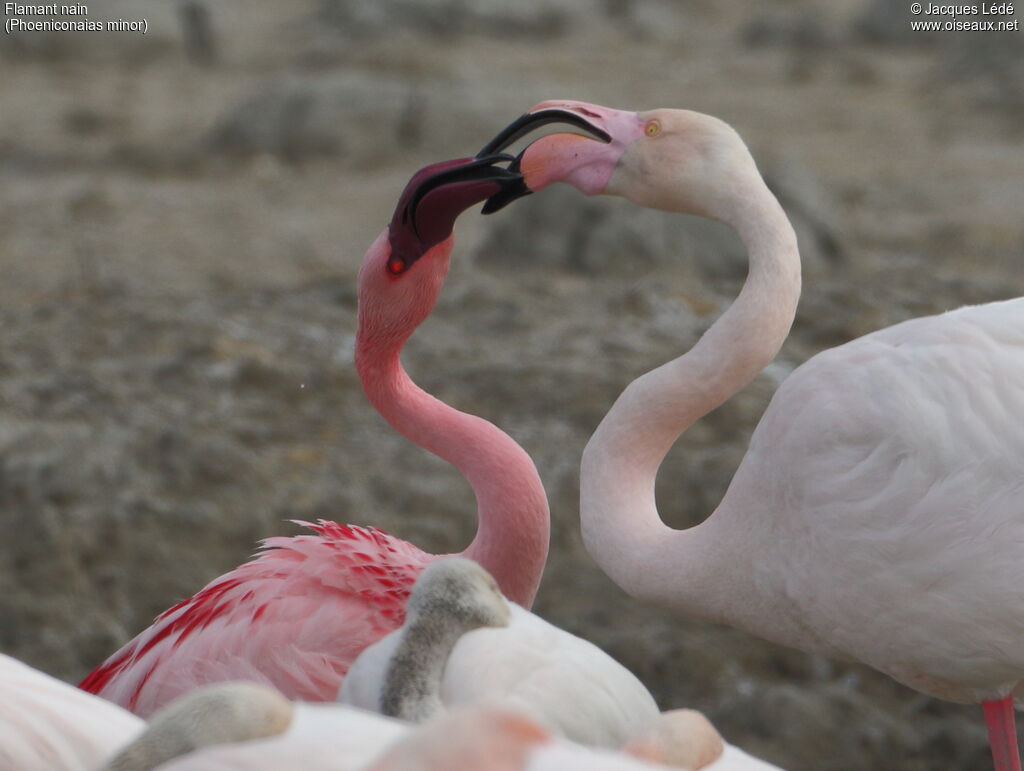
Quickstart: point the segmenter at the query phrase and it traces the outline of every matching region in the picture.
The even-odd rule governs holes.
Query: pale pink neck
[[[748,248],[750,268],[746,283],[735,301],[686,354],[634,380],[617,400],[588,443],[581,463],[581,514],[585,544],[605,572],[630,593],[720,620],[729,613],[728,603],[741,589],[737,572],[729,571],[734,553],[714,514],[697,527],[677,531],[663,524],[655,502],[655,477],[667,452],[687,427],[734,395],[773,359],[790,331],[800,292],[800,266],[795,234],[777,200],[758,177],[756,186],[743,192],[729,218]]]
[[[549,542],[550,516],[546,495],[536,467],[526,452],[509,436],[486,420],[458,411],[425,392],[412,382],[399,361],[401,344],[383,349],[357,337],[356,363],[365,393],[373,405],[392,426],[410,440],[454,465],[466,478],[474,490],[478,507],[478,529],[474,539],[462,555],[478,562],[494,576],[505,595],[511,600],[528,608],[532,605],[546,560]]]

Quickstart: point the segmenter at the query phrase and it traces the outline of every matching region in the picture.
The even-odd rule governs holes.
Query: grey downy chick
[[[101,771],[148,771],[171,759],[206,746],[262,738],[283,733],[291,723],[293,711],[292,703],[276,690],[253,682],[238,681],[221,683],[197,689],[177,699],[152,717],[143,733],[108,761]]]
[[[440,695],[441,683],[446,663],[459,639],[468,632],[483,627],[507,627],[510,620],[509,606],[493,577],[476,562],[465,558],[453,557],[434,561],[422,572],[413,588],[407,604],[405,623],[401,628],[366,650],[353,664],[342,686],[339,701],[365,705],[376,701],[376,708],[381,714],[415,722],[422,722],[444,711]]]

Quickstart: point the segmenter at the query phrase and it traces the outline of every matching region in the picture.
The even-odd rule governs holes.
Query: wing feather
[[[348,667],[362,649],[402,624],[408,592],[418,573],[434,557],[377,529],[342,525],[321,520],[317,523],[299,522],[314,531],[313,535],[267,538],[255,558],[211,582],[194,596],[170,608],[81,682],[82,687],[144,716],[198,685],[229,679],[248,679],[274,686],[293,700],[332,701]]]

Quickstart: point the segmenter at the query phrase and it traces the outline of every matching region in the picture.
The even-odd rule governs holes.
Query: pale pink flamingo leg
[[[995,771],[1022,771],[1016,731],[1013,695],[1000,700],[983,701],[982,706],[988,730],[989,741],[994,763]]]

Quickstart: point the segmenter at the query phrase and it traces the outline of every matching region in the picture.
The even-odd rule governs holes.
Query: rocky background
[[[411,172],[430,161],[469,154],[524,109],[545,98],[575,98],[622,107],[684,106],[721,116],[739,129],[798,228],[805,265],[805,291],[792,336],[776,362],[741,394],[693,428],[673,451],[658,481],[661,512],[675,526],[700,521],[717,503],[772,392],[788,372],[818,351],[911,316],[1024,294],[1024,41],[1019,33],[914,33],[903,1],[681,3],[670,0],[441,0],[217,1],[95,0],[90,19],[148,18],[149,33],[26,33],[0,40],[0,649],[73,682],[170,605],[248,557],[260,537],[298,531],[284,520],[327,518],[380,526],[434,551],[460,550],[473,532],[475,507],[469,487],[453,469],[396,435],[364,400],[352,368],[356,268]],[[729,740],[792,770],[990,769],[980,710],[928,700],[868,670],[787,651],[728,629],[676,618],[628,599],[598,571],[579,541],[577,463],[590,432],[628,380],[685,350],[734,297],[745,275],[745,256],[727,229],[555,188],[491,217],[463,216],[451,276],[437,310],[409,344],[405,359],[412,376],[429,391],[508,430],[536,459],[553,504],[553,550],[536,611],[599,644],[637,672],[664,705],[704,709]]]

